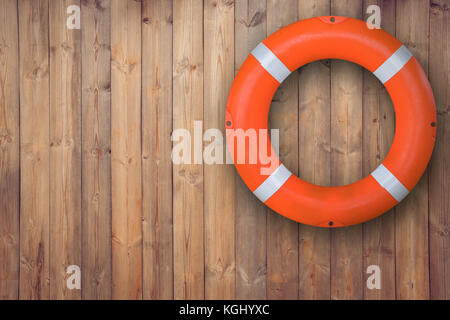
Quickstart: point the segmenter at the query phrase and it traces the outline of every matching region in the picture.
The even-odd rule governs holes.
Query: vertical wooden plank
[[[363,144],[363,176],[370,174],[385,158],[393,141],[395,125],[395,117],[392,103],[386,90],[379,80],[368,71],[364,69],[363,80],[363,130],[362,134]],[[363,225],[363,272],[371,265],[379,266],[381,271],[381,289],[370,289],[363,283],[365,299],[395,299],[395,218],[393,210]],[[364,3],[364,13],[369,5],[378,5],[381,10],[381,27],[388,32],[395,36],[395,1],[367,0]],[[365,274],[365,279],[370,275]]]
[[[449,181],[450,173],[450,166],[449,162],[450,156],[450,109],[449,105],[450,97],[450,28],[449,17],[450,0],[440,0],[431,2],[430,13],[429,66],[429,78],[434,93],[438,115],[437,124],[437,138],[433,156],[431,162],[429,174],[429,201],[430,215],[429,219],[430,241],[430,299],[450,299],[450,238],[449,234],[450,224],[449,214],[450,210],[450,185]]]
[[[143,286],[145,299],[173,299],[173,279],[172,188],[172,173],[171,150],[172,144],[170,138],[172,126],[172,2],[165,0],[150,1],[146,0],[143,4],[143,23],[142,27],[143,41],[142,108],[143,172]]]
[[[112,0],[111,5],[111,107],[112,185],[112,298],[117,299],[142,299],[142,221],[141,144],[141,3],[133,0]]]
[[[51,253],[50,262],[50,299],[79,299],[82,291],[68,289],[66,283],[67,275],[66,271],[68,266],[73,265],[81,266],[81,91],[81,77],[80,30],[69,30],[66,25],[67,15],[67,7],[71,5],[81,5],[78,0],[49,1],[50,55],[50,195],[50,249]]]
[[[235,179],[236,227],[236,299],[266,299],[266,294],[266,207],[250,191],[236,172],[234,172]],[[235,5],[235,74],[253,49],[266,37],[266,0],[236,0]]]
[[[269,211],[267,221],[267,299],[298,299],[298,224],[285,218],[273,211]],[[280,129],[280,147],[279,154],[281,161],[296,175],[298,171],[298,73],[294,72],[283,83],[276,92],[272,102],[270,114],[270,124],[272,129]],[[267,0],[267,34],[269,35],[281,28],[297,20],[297,2],[289,0]]]
[[[412,192],[396,208],[396,286],[398,299],[427,299],[429,295],[429,267],[428,244],[428,175],[427,170]],[[429,24],[429,4],[425,1],[415,1],[406,0],[397,2],[396,19],[396,36],[412,53],[417,59],[427,74],[428,68],[428,46]]]
[[[20,0],[18,8],[19,12],[20,90],[21,180],[20,255],[20,299],[49,299],[49,293],[49,58],[48,51],[49,47],[48,0]]]
[[[331,168],[330,153],[330,61],[317,61],[301,68],[299,75],[299,172],[299,177],[312,183],[325,186],[330,185],[330,172]],[[323,228],[318,228],[299,224],[299,299],[330,299],[330,230]],[[310,1],[299,0],[299,20],[317,16],[330,15],[330,0]]]
[[[19,53],[18,48],[18,29],[17,0],[8,0],[0,2],[0,214],[0,300],[18,299],[19,289],[19,190],[20,186],[19,121],[19,79],[17,71],[19,69],[18,60]]]
[[[363,71],[361,67],[346,61],[331,61],[331,68],[331,185],[344,185],[357,181],[362,178],[362,107]],[[359,299],[363,298],[362,241],[362,225],[336,229],[331,232],[331,299]],[[331,14],[356,18],[361,18],[362,12],[362,1],[356,0],[337,1],[331,0]]]
[[[173,166],[173,205],[174,227],[174,298],[179,299],[204,299],[204,264],[203,217],[203,164],[181,164]],[[174,0],[173,7],[173,104],[173,129],[187,129],[194,141],[194,121],[202,121],[203,115],[203,9],[202,0]]]
[[[82,250],[82,295],[83,299],[111,299],[111,143],[111,100],[110,41],[110,1],[102,1],[90,0],[81,2],[82,18],[81,22],[82,42],[82,154],[82,239],[83,243]]]
[[[234,299],[235,295],[235,222],[234,179],[235,170],[232,166],[216,164],[204,165],[204,183],[205,191],[204,195],[205,211],[205,299]],[[228,0],[204,1],[204,104],[209,107],[204,109],[204,124],[205,130],[210,128],[219,129],[225,138],[225,112],[228,93],[234,78],[234,2]]]

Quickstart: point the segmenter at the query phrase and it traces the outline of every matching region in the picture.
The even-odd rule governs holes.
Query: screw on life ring
[[[283,216],[301,223],[324,227],[339,227],[357,224],[371,219],[387,211],[404,199],[417,183],[425,170],[431,156],[435,141],[436,129],[436,109],[431,87],[423,70],[407,48],[384,30],[367,28],[365,22],[351,18],[334,16],[313,18],[300,21],[285,27],[268,37],[255,48],[245,61],[237,74],[229,94],[225,121],[227,129],[253,129],[258,136],[261,129],[267,130],[268,117],[271,100],[280,83],[294,70],[312,61],[324,59],[341,59],[357,63],[372,72],[385,86],[393,102],[396,119],[396,129],[392,146],[384,162],[369,175],[358,182],[338,187],[325,187],[311,184],[293,175],[279,160],[275,152],[270,153],[271,161],[278,164],[267,173],[262,173],[267,164],[259,159],[254,163],[237,163],[235,136],[227,134],[228,146],[238,172],[251,191],[265,204]],[[244,149],[247,155],[250,150],[247,144]],[[273,151],[270,141],[266,147]]]

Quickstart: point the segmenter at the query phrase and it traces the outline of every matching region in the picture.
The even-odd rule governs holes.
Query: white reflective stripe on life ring
[[[380,185],[385,189],[399,202],[401,201],[408,195],[409,191],[386,167],[381,163],[371,174]]]
[[[277,191],[280,189],[292,174],[282,163],[253,193],[260,201],[265,202]]]
[[[274,53],[261,42],[255,47],[251,53],[259,62],[265,70],[271,74],[280,84],[289,76],[291,72]]]
[[[373,73],[383,84],[393,77],[396,73],[400,71],[403,67],[412,57],[411,53],[403,44],[400,48],[379,67]]]

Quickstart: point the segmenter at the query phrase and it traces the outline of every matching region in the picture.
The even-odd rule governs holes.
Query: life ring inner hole
[[[318,185],[328,187],[345,185],[355,182],[368,175],[385,159],[392,145],[395,131],[395,114],[391,98],[383,84],[369,71],[358,64],[345,60],[327,59],[312,62],[301,67],[288,76],[278,88],[272,100],[269,113],[268,129],[279,129],[279,150],[278,155],[282,163],[292,172],[305,181]],[[333,131],[340,131],[339,123],[344,123],[349,128],[348,132],[360,132],[360,145],[353,149],[348,148],[349,140],[345,146],[337,138],[333,139]],[[355,84],[353,92],[342,92],[341,85],[336,84],[342,79],[348,78],[348,71],[358,72],[357,67],[360,71],[362,80],[360,84]],[[344,109],[341,104],[347,104],[347,109],[360,111],[360,120],[348,117],[349,111],[344,118],[337,111]],[[285,126],[284,120],[292,116],[294,104],[298,108],[297,119],[297,127]],[[292,151],[292,136],[297,132],[297,156]],[[349,177],[344,177],[343,171],[348,170],[348,166],[352,166],[356,172]],[[360,102],[355,104],[354,94],[361,96]],[[302,129],[302,125],[308,126],[308,130]],[[377,149],[373,148],[373,143],[377,143]],[[280,124],[274,127],[274,123]],[[362,172],[359,176],[357,171]],[[323,83],[324,78],[327,83]]]

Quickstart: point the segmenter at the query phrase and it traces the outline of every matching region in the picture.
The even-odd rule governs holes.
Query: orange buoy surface
[[[425,170],[431,156],[435,141],[436,129],[436,109],[431,87],[425,74],[417,61],[406,47],[382,29],[369,29],[363,21],[351,18],[323,16],[300,21],[285,27],[268,37],[253,50],[241,67],[233,83],[227,103],[226,118],[227,140],[229,149],[238,172],[251,191],[265,204],[283,216],[304,224],[325,227],[339,227],[357,224],[374,218],[390,209],[404,199],[417,183]],[[368,69],[384,84],[393,102],[396,120],[395,135],[391,149],[381,165],[370,174],[358,182],[338,187],[327,187],[311,184],[295,176],[280,162],[269,141],[264,145],[259,144],[257,149],[264,147],[271,151],[268,159],[262,159],[256,149],[256,161],[237,161],[253,157],[255,150],[247,144],[243,147],[244,156],[239,155],[237,132],[254,132],[259,139],[268,127],[268,117],[271,100],[281,82],[292,72],[305,64],[322,59],[339,59],[351,61]]]

